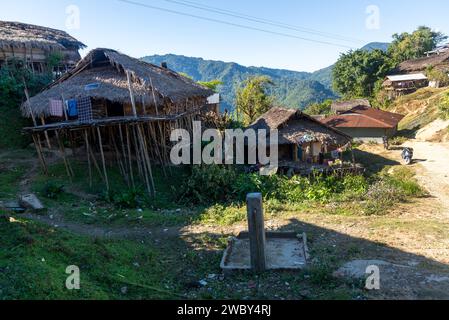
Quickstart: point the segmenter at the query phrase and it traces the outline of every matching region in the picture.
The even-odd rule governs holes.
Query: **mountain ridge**
[[[222,109],[234,110],[235,93],[238,88],[248,77],[261,75],[270,77],[274,81],[274,86],[270,89],[270,93],[276,97],[276,103],[279,105],[293,108],[304,109],[309,105],[316,102],[322,102],[327,99],[335,99],[339,97],[332,89],[332,72],[334,65],[312,72],[305,72],[264,67],[246,66],[233,62],[226,62],[218,60],[208,60],[198,57],[190,57],[182,55],[168,54],[164,55],[154,55],[141,58],[144,61],[159,65],[163,62],[167,64],[169,68],[177,72],[183,73],[191,77],[196,81],[206,81],[219,80],[224,84],[218,88],[222,98]],[[378,48],[382,50],[386,50],[388,44],[384,43],[374,42],[366,45],[361,49],[368,50],[372,50]]]

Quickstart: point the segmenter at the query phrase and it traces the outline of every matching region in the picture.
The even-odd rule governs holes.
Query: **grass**
[[[25,168],[19,166],[15,167],[6,167],[2,168],[0,164],[0,200],[7,200],[16,199],[17,195],[17,192],[19,188],[19,182],[25,171]]]
[[[22,220],[10,220],[3,215],[0,219],[0,271],[0,300],[8,299],[136,299],[177,298],[177,282],[173,274],[166,272],[168,266],[164,261],[164,250],[147,243],[140,243],[122,240],[118,241],[106,241],[95,239],[90,239],[63,232],[28,221]],[[65,282],[68,275],[64,272],[69,265],[77,265],[81,271],[81,282],[82,290],[69,291],[65,287]],[[121,290],[125,286],[129,287],[128,293],[124,295]]]

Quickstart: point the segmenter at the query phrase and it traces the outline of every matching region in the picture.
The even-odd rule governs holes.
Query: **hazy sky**
[[[0,20],[26,22],[65,30],[89,46],[88,50],[100,47],[113,48],[135,57],[141,57],[146,55],[172,53],[218,60],[231,61],[246,65],[283,68],[301,71],[313,71],[327,66],[335,62],[340,53],[373,41],[388,42],[393,33],[413,30],[420,25],[426,25],[449,34],[449,1],[441,0],[283,0],[129,0],[133,2],[201,17],[206,20],[124,2],[120,0],[19,0],[11,1],[1,0]],[[174,1],[218,8],[234,12],[232,17],[181,5]],[[264,24],[235,17],[236,13],[250,17],[270,21]],[[304,39],[332,43],[332,45],[308,41]],[[288,25],[285,29],[272,24]],[[241,25],[258,30],[246,29],[235,25]]]

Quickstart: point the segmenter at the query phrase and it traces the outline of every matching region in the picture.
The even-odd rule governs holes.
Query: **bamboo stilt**
[[[93,184],[92,173],[92,167],[90,155],[90,147],[89,143],[88,134],[87,130],[84,131],[84,136],[86,147],[86,151],[88,164],[89,180],[89,185],[91,189]]]
[[[57,139],[61,155],[63,159],[66,170],[66,172],[69,178],[71,183],[73,182],[72,180],[72,176],[74,176],[73,171],[71,168],[69,163],[66,157],[65,149],[63,143],[60,138],[59,133],[56,129],[55,134]]]
[[[52,148],[50,141],[49,136],[47,131],[44,132],[44,133],[47,144],[49,150],[53,149]],[[41,122],[44,127],[46,125],[45,120],[43,116],[41,116]]]
[[[39,160],[40,160],[41,165],[44,172],[44,174],[48,176],[48,169],[46,163],[45,158],[42,151],[41,147],[41,143],[39,135],[32,134],[33,141],[35,145]]]
[[[102,159],[102,160],[104,175],[107,189],[108,193],[110,191],[110,187],[109,182],[107,171],[105,158],[104,154],[104,150],[103,148],[101,132],[99,127],[96,127],[97,131],[99,143],[100,151]]]
[[[125,128],[126,134],[127,145],[128,157],[128,162],[130,173],[131,181],[133,188],[135,188],[135,184],[133,171],[132,162],[131,151],[131,147],[129,131],[127,124]]]

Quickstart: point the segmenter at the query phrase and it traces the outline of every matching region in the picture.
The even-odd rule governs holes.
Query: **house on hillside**
[[[145,181],[149,190],[154,193],[154,185],[149,184],[151,177],[151,163],[170,165],[170,134],[174,128],[186,129],[191,133],[193,121],[204,115],[204,110],[210,111],[208,99],[214,92],[185,77],[165,68],[150,64],[110,49],[97,49],[92,51],[71,70],[36,96],[32,97],[22,105],[23,116],[32,118],[36,125],[25,129],[33,138],[42,166],[46,171],[46,164],[42,150],[44,142],[48,148],[57,147],[65,157],[63,138],[74,151],[82,147],[89,170],[89,177],[92,178],[92,168],[98,168],[101,163],[104,169],[99,171],[109,189],[107,170],[112,164],[116,166],[128,184],[134,184],[137,173]],[[72,176],[73,172],[67,167],[67,174]]]
[[[343,101],[336,101],[332,103],[331,108],[331,112],[334,114],[340,114],[348,111],[356,107],[361,106],[371,107],[370,101],[367,99],[353,99],[355,100]]]
[[[429,81],[426,75],[422,73],[413,73],[415,74],[393,75],[387,76],[385,80],[382,85],[383,89],[386,93],[389,99],[393,99],[403,95],[410,94],[421,88],[429,86]]]
[[[256,131],[261,130],[278,130],[279,138],[279,155],[280,167],[287,167],[300,170],[305,168],[316,167],[320,165],[325,166],[340,158],[342,152],[350,147],[352,141],[351,137],[344,133],[318,121],[296,109],[276,108],[272,108],[253,123],[249,128]]]
[[[449,52],[449,44],[445,44],[445,45],[440,46],[435,49],[431,51],[429,51],[425,53],[427,57],[431,57],[431,56],[443,54]]]
[[[449,51],[439,53],[438,54],[434,54],[427,57],[411,60],[406,61],[401,63],[396,70],[397,75],[398,74],[424,73],[429,67],[433,67],[437,69],[445,72],[449,72]]]
[[[339,115],[331,116],[321,121],[325,124],[339,130],[352,137],[354,140],[364,142],[373,142],[382,143],[385,136],[390,137],[394,136],[397,132],[399,122],[405,117],[401,115],[363,106],[360,106]]]
[[[22,61],[32,70],[40,73],[47,70],[49,59],[53,55],[58,55],[61,59],[60,63],[53,71],[57,73],[62,73],[73,67],[81,58],[79,50],[85,48],[85,45],[65,32],[58,30],[44,27],[21,23],[0,21],[0,66],[12,59]]]

